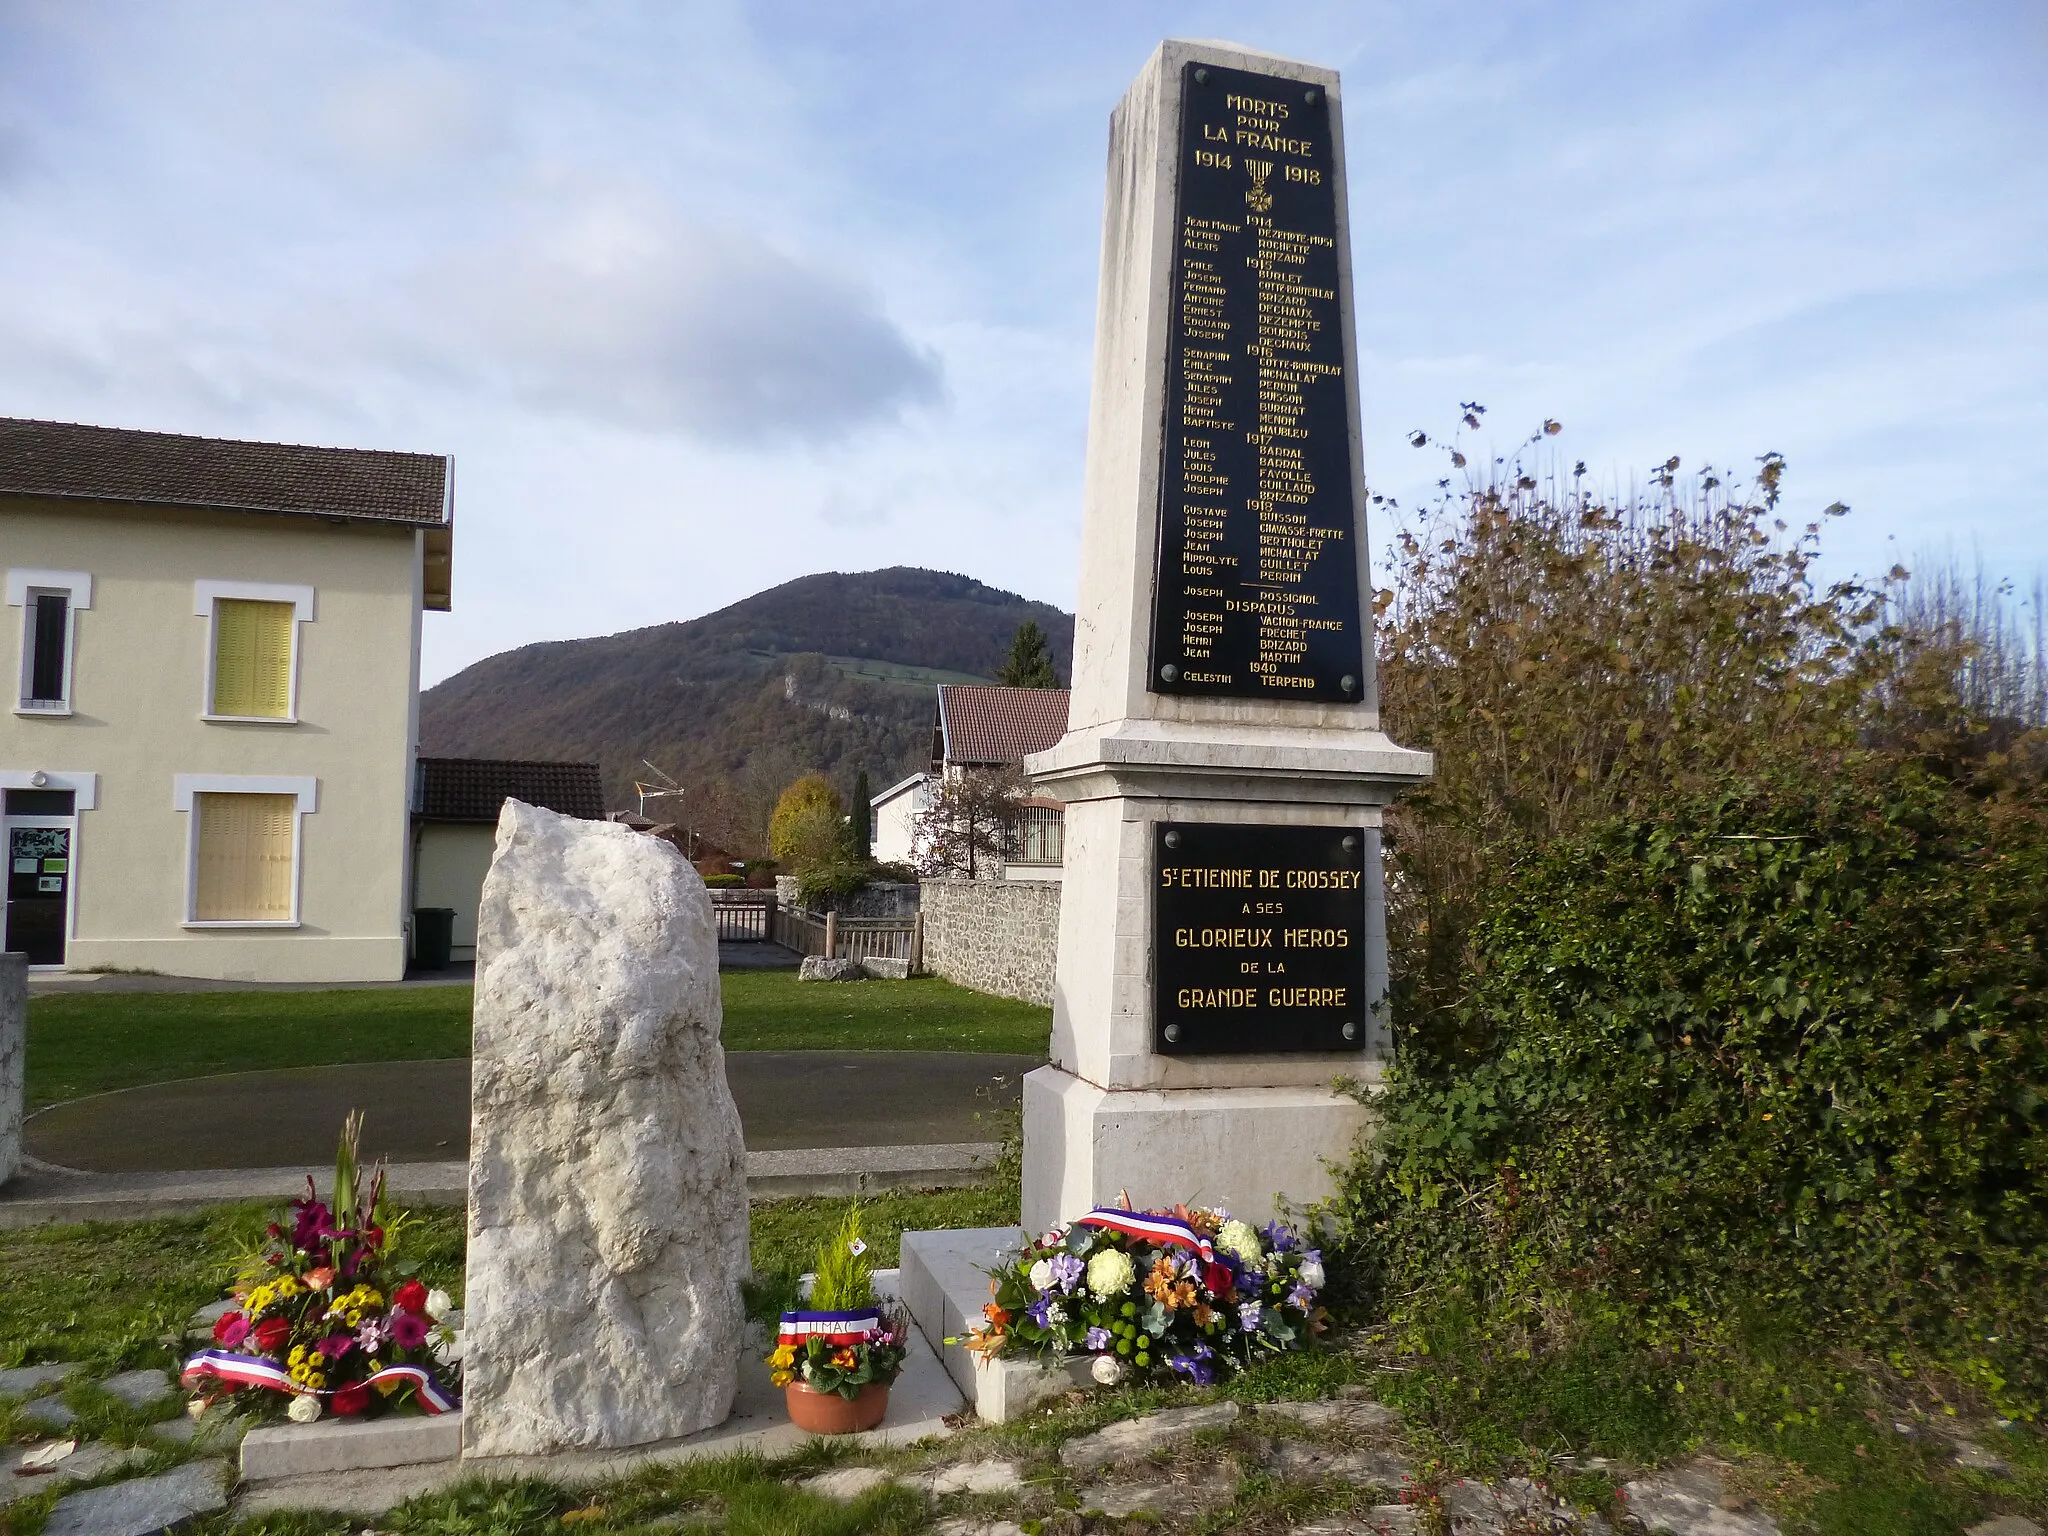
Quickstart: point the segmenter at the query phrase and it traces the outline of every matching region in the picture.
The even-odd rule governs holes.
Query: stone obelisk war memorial
[[[1023,1222],[1035,1230],[1127,1195],[1139,1208],[1197,1200],[1262,1220],[1281,1197],[1303,1202],[1328,1192],[1327,1160],[1344,1158],[1367,1112],[1331,1080],[1373,1078],[1389,1051],[1380,824],[1383,806],[1430,771],[1430,758],[1389,741],[1377,713],[1339,78],[1334,71],[1224,44],[1167,41],[1157,50],[1112,116],[1069,734],[1026,767],[1065,806],[1067,847],[1050,1065],[1026,1078]]]

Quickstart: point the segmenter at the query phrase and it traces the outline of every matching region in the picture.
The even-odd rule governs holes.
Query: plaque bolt
[[[1170,849],[1177,849],[1181,843],[1181,834],[1177,831],[1167,831],[1164,837],[1165,845]]]
[[[1179,669],[1170,663],[1159,668],[1162,680],[1170,684],[1176,682],[1179,676]]]
[[[1178,1043],[1181,1037],[1181,1027],[1177,1024],[1168,1024],[1164,1031],[1164,1037],[1170,1043]],[[1355,1026],[1346,1025],[1347,1032]]]
[[[1308,105],[1313,106],[1318,102],[1320,95],[1319,91],[1314,88],[1309,88],[1305,93],[1304,100]]]
[[[1194,78],[1197,84],[1207,84],[1209,77],[1209,71],[1205,68],[1198,68],[1194,72]]]
[[[1355,692],[1358,686],[1356,677],[1347,674],[1340,679],[1340,689],[1347,694]]]
[[[1343,1038],[1348,1041],[1356,1041],[1358,1030],[1356,1022],[1348,1022],[1343,1025],[1342,1032]],[[1169,1037],[1173,1027],[1169,1026]]]
[[[1342,848],[1347,853],[1355,853],[1360,845],[1356,835],[1347,834],[1342,840]]]

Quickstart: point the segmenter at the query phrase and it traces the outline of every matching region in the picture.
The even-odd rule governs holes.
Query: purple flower
[[[1169,1357],[1167,1364],[1173,1372],[1187,1376],[1194,1384],[1205,1385],[1212,1384],[1216,1376],[1213,1364],[1213,1352],[1203,1345],[1197,1345],[1194,1354]]]
[[[1262,1307],[1256,1300],[1242,1304],[1239,1308],[1239,1320],[1241,1328],[1246,1332],[1256,1332],[1261,1324]]]
[[[339,1332],[321,1340],[317,1346],[328,1362],[338,1361],[355,1344],[352,1336],[345,1332]]]
[[[1062,1253],[1053,1257],[1050,1261],[1055,1288],[1064,1293],[1071,1293],[1085,1275],[1086,1265],[1080,1257],[1071,1253]]]
[[[1306,1312],[1315,1304],[1316,1292],[1304,1282],[1297,1282],[1286,1298],[1286,1304]]]
[[[1052,1296],[1048,1293],[1039,1295],[1026,1310],[1026,1315],[1041,1328],[1050,1328],[1049,1311],[1052,1304]]]
[[[1276,1220],[1265,1225],[1261,1230],[1261,1235],[1269,1251],[1288,1252],[1293,1250],[1297,1244],[1296,1236],[1292,1229]]]
[[[385,1336],[381,1319],[369,1319],[362,1324],[355,1335],[356,1345],[367,1353],[377,1351]]]
[[[386,1325],[390,1339],[396,1347],[406,1350],[417,1348],[425,1342],[429,1331],[429,1324],[423,1316],[406,1310],[398,1310],[388,1317]]]
[[[1113,1336],[1108,1329],[1098,1326],[1089,1326],[1084,1343],[1085,1349],[1092,1352],[1101,1352],[1111,1347]]]

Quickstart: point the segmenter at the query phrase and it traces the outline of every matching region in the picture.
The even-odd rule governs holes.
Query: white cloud
[[[408,322],[443,339],[445,355],[466,357],[523,402],[653,431],[675,431],[728,448],[787,441],[828,442],[941,399],[943,374],[936,353],[911,341],[884,313],[878,293],[815,262],[791,256],[751,232],[694,228],[642,200],[604,195],[541,217],[505,246],[460,252],[425,276]]]

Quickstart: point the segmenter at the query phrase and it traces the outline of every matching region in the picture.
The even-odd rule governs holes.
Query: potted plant
[[[886,1415],[890,1384],[900,1372],[906,1353],[907,1323],[899,1307],[880,1303],[873,1290],[873,1265],[867,1260],[860,1210],[856,1205],[818,1250],[807,1308],[781,1312],[776,1346],[768,1358],[773,1383],[784,1388],[790,1420],[802,1430],[820,1435],[853,1433],[874,1428]]]

